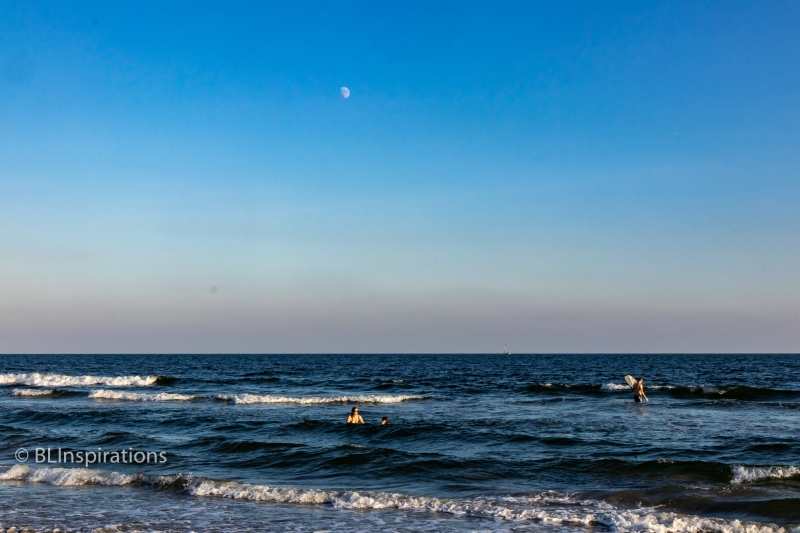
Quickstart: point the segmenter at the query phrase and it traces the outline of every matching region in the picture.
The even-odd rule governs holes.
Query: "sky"
[[[800,352],[800,3],[789,1],[757,2],[469,2],[12,2],[0,0],[0,353],[499,353],[505,345],[513,353]]]

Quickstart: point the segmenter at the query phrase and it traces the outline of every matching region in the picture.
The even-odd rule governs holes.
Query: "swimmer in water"
[[[364,424],[364,419],[359,413],[358,407],[353,407],[350,414],[347,419],[347,424]]]
[[[643,379],[639,377],[635,384],[632,388],[634,393],[634,399],[636,403],[641,403],[642,396],[648,403],[649,400],[645,394],[643,388]]]
[[[383,417],[381,421],[381,425],[387,425],[389,424],[388,417]]]

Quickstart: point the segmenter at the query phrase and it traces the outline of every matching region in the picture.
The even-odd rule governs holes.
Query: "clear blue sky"
[[[0,2],[0,352],[499,352],[505,343],[514,352],[800,351],[800,2],[218,2]]]

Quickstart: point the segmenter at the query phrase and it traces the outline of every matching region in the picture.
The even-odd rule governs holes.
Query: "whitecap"
[[[103,485],[118,486],[130,484],[140,479],[142,475],[130,475],[113,472],[105,472],[84,468],[32,468],[26,465],[15,465],[0,475],[0,481],[17,481],[36,482],[59,486]]]
[[[34,397],[45,396],[54,394],[55,390],[53,389],[18,389],[13,389],[12,394],[14,396],[27,396]]]
[[[160,376],[126,376],[108,377],[84,375],[80,376],[73,376],[57,374],[27,373],[19,374],[0,374],[0,385],[20,385],[48,387],[89,386],[95,385],[118,386],[147,386],[154,385],[158,380]]]
[[[172,393],[167,393],[147,394],[122,391],[96,389],[90,392],[89,398],[96,399],[136,401],[155,401],[159,402],[170,401],[190,401],[198,398],[198,396],[187,395]]]
[[[626,385],[611,383],[606,383],[601,386],[601,389],[604,390],[613,391],[626,390],[630,391],[631,387],[625,384]]]
[[[455,516],[482,517],[518,521],[530,521],[554,524],[604,525],[611,530],[625,532],[684,533],[708,532],[721,533],[787,533],[786,529],[780,526],[686,515],[649,508],[619,509],[605,502],[579,499],[567,494],[550,491],[523,497],[454,499],[381,492],[345,491],[276,487],[232,481],[222,481],[181,475],[155,476],[144,474],[125,474],[81,468],[32,468],[26,465],[15,465],[0,475],[0,482],[9,480],[44,483],[58,486],[147,484],[156,487],[180,485],[191,495],[201,497],[218,497],[269,503],[327,505],[340,509],[367,510],[396,509],[413,511],[447,513]]]
[[[319,404],[344,403],[366,403],[389,404],[412,400],[420,400],[426,398],[423,396],[399,395],[365,395],[343,396],[331,396],[327,397],[321,396],[295,397],[290,397],[267,395],[242,394],[238,395],[221,395],[217,397],[221,399],[231,401],[236,404],[279,404],[283,403],[308,405]]]
[[[766,479],[780,479],[792,477],[800,475],[800,468],[793,466],[754,466],[734,465],[731,468],[732,474],[731,484],[741,484]]]

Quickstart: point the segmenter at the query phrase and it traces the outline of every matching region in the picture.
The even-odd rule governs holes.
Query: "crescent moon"
[[[350,96],[350,92],[349,88],[345,87],[341,87],[340,92],[341,90],[342,97],[346,99]]]

